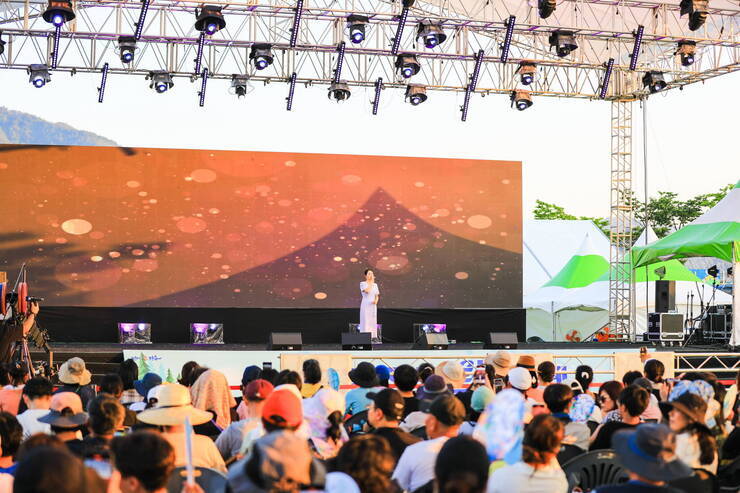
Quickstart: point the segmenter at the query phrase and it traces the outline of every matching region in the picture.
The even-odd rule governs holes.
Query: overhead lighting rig
[[[426,92],[426,86],[412,84],[407,86],[405,96],[405,98],[411,105],[416,106],[420,105],[428,99]]]
[[[46,64],[32,64],[28,67],[27,71],[29,74],[29,81],[34,87],[38,88],[42,87],[51,81],[50,73]]]
[[[521,61],[517,70],[518,75],[519,73],[520,82],[524,85],[531,85],[534,80],[536,73],[537,69],[535,63],[527,61]]]
[[[517,110],[521,111],[525,110],[533,105],[533,103],[530,91],[520,90],[512,91],[510,98],[513,106],[515,106]]]
[[[599,99],[605,99],[606,97],[610,80],[613,71],[613,67],[615,62],[614,58],[610,58],[607,63],[604,64],[605,68],[605,72],[603,78],[599,95]]]
[[[133,62],[135,56],[135,52],[137,49],[135,36],[120,36],[118,39],[118,52],[121,62],[125,64],[129,64]]]
[[[347,83],[343,81],[338,81],[331,84],[328,93],[328,98],[333,99],[339,102],[345,101],[349,99],[351,95],[351,92]]]
[[[688,14],[689,16],[689,28],[692,32],[698,30],[706,21],[708,5],[708,0],[681,0],[680,7],[680,15],[682,16]]]
[[[396,59],[395,66],[400,74],[404,79],[408,79],[417,74],[420,70],[420,65],[417,59],[416,55],[410,54],[399,54]]]
[[[235,95],[239,98],[245,97],[249,90],[248,76],[240,75],[233,74],[231,82],[230,93]]]
[[[268,44],[256,44],[251,47],[249,57],[253,64],[256,70],[263,70],[273,63],[272,45]]]
[[[170,73],[165,71],[152,71],[146,78],[151,80],[149,87],[153,89],[158,93],[163,93],[167,91],[173,87],[174,83],[172,77]]]
[[[682,40],[677,43],[677,51],[673,53],[680,56],[681,65],[685,67],[689,66],[693,64],[695,60],[696,50],[696,42],[688,40]]]
[[[464,102],[461,108],[462,115],[461,120],[466,122],[469,106],[470,98],[472,94],[476,89],[484,54],[484,50],[479,50],[476,56],[474,68],[470,78],[470,80],[465,93]]]
[[[637,30],[633,34],[635,38],[632,52],[630,56],[630,61],[629,70],[634,71],[636,68],[641,46],[642,40],[644,33],[644,25],[639,25]]]
[[[414,0],[403,0],[402,3],[403,7],[401,12],[392,45],[391,50],[391,54],[395,55],[399,53],[398,52],[407,20],[410,7],[414,5]]]
[[[424,20],[418,23],[416,38],[421,40],[424,44],[426,48],[431,49],[436,47],[443,43],[447,38],[447,36],[440,25],[427,20]]]
[[[551,48],[555,48],[557,56],[562,58],[568,56],[573,51],[578,48],[578,46],[575,41],[574,34],[572,31],[557,30],[552,32],[549,38],[549,43]]]
[[[353,14],[347,17],[347,22],[349,33],[349,38],[353,44],[358,44],[364,42],[366,35],[366,27],[369,22],[368,16]]]
[[[506,26],[506,31],[503,43],[501,45],[501,55],[500,60],[503,64],[507,62],[515,25],[516,21],[516,17],[512,15],[504,22]]]
[[[195,29],[208,35],[212,35],[226,26],[226,22],[222,13],[221,7],[212,5],[203,5],[200,9],[196,9],[196,16]]]
[[[645,88],[646,86],[651,93],[655,93],[661,91],[667,87],[663,72],[657,71],[649,71],[644,74],[642,81]]]
[[[383,90],[383,80],[380,76],[375,83],[375,91],[374,98],[372,104],[372,114],[377,116],[378,109],[379,107],[381,91]]]
[[[540,18],[544,19],[550,17],[556,9],[556,0],[538,0],[538,11]]]

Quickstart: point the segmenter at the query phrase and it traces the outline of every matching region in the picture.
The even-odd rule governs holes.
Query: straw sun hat
[[[205,423],[213,419],[212,413],[195,408],[192,404],[190,393],[186,387],[178,384],[171,384],[155,387],[159,391],[153,408],[145,410],[138,414],[138,419],[145,423],[161,426],[170,426],[183,425],[186,418],[190,418],[191,425],[196,425]]]

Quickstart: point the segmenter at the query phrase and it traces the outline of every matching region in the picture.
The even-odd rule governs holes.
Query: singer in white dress
[[[379,299],[379,289],[374,277],[374,272],[368,268],[365,272],[365,281],[361,282],[360,286],[362,298],[360,309],[360,324],[359,328],[360,332],[370,332],[373,339],[377,338],[377,306]]]

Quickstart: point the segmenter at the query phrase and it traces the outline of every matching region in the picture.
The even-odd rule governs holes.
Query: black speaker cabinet
[[[675,281],[664,281],[660,280],[655,282],[655,313],[667,313],[675,310]]]
[[[302,335],[298,332],[271,332],[270,337],[269,349],[274,350],[302,350]]]
[[[343,350],[371,350],[372,348],[371,332],[348,332],[341,334],[341,342]]]
[[[423,333],[417,340],[415,346],[416,349],[439,349],[443,350],[448,348],[449,342],[446,333]]]
[[[485,346],[486,349],[517,349],[518,341],[516,332],[489,332],[487,344]]]

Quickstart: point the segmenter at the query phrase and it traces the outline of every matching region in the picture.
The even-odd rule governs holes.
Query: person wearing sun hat
[[[376,389],[375,391],[381,390],[375,366],[368,362],[360,362],[357,366],[348,373],[350,380],[360,388],[351,389],[346,395],[346,414],[353,415],[365,411],[370,403],[370,401],[367,397],[367,393]]]
[[[85,426],[88,420],[88,415],[83,411],[82,402],[79,395],[71,392],[61,392],[53,395],[51,401],[49,413],[39,418],[38,421],[50,425],[52,433],[58,437],[67,447],[72,453],[81,457],[83,453],[83,445],[81,431]]]
[[[454,392],[455,390],[463,387],[465,382],[465,376],[463,368],[457,361],[451,360],[443,361],[435,368],[435,374],[442,376],[448,386]]]
[[[59,369],[58,378],[61,384],[54,393],[69,392],[78,394],[82,401],[83,409],[86,409],[90,400],[96,396],[96,392],[95,388],[91,383],[92,374],[86,368],[85,362],[82,358],[74,357],[66,361]]]
[[[595,493],[677,493],[681,491],[668,486],[667,482],[690,476],[693,471],[676,456],[676,441],[675,436],[668,427],[662,424],[647,423],[630,430],[619,430],[613,437],[613,447],[622,466],[627,470],[630,480],[623,484],[598,487]]]
[[[508,374],[509,370],[515,366],[512,354],[509,352],[504,350],[500,350],[495,353],[488,354],[485,359],[485,364],[488,365],[493,366],[496,378],[505,378]]]
[[[692,468],[702,468],[716,475],[718,464],[718,448],[714,437],[705,422],[707,403],[698,395],[688,390],[667,403],[661,402],[661,409],[667,411],[669,428],[676,434],[676,455],[684,462]]]
[[[213,420],[213,413],[198,409],[193,406],[189,389],[179,384],[169,384],[156,387],[151,390],[158,389],[156,400],[152,408],[145,410],[138,414],[138,418],[141,422],[164,427],[163,437],[171,444],[175,451],[176,461],[176,467],[186,466],[186,446],[185,423],[187,417],[193,427]],[[192,434],[192,453],[193,465],[197,467],[207,467],[226,473],[226,467],[223,459],[213,440],[204,435]]]

